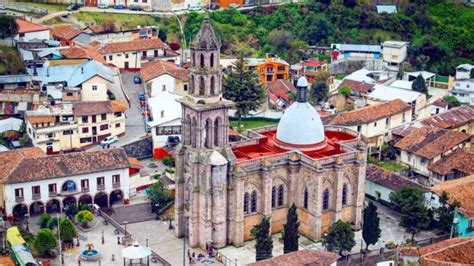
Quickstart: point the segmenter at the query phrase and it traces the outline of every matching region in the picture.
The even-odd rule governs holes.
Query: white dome
[[[286,143],[296,145],[309,145],[321,143],[325,140],[324,128],[320,117],[312,105],[307,102],[294,102],[290,107],[286,109],[278,125],[276,136],[277,140]]]
[[[300,77],[297,81],[297,87],[308,87],[309,85],[307,80],[305,76]]]

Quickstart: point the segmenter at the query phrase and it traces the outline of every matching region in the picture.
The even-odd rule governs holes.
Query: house
[[[43,213],[60,213],[71,204],[79,207],[85,204],[96,204],[101,207],[107,207],[116,202],[128,203],[129,197],[129,173],[130,163],[124,149],[111,149],[89,152],[80,152],[48,156],[37,148],[26,148],[12,151],[0,152],[0,176],[2,181],[1,186],[3,210],[9,220],[22,220],[27,213],[31,216]]]
[[[14,38],[15,41],[25,42],[29,42],[32,40],[41,40],[41,41],[50,39],[50,31],[48,27],[37,24],[21,19],[17,19],[15,20],[18,26],[18,32],[17,34]]]
[[[105,61],[103,57],[96,51],[90,48],[81,46],[82,45],[74,45],[60,51],[60,53],[64,59],[76,60],[80,59],[84,60],[84,63],[90,60],[94,60],[101,63],[105,64]]]
[[[266,83],[266,88],[269,105],[270,104],[278,108],[285,109],[295,101],[291,98],[291,94],[295,94],[293,95],[296,96],[296,89],[294,85],[290,81],[278,79],[270,82]]]
[[[448,129],[465,133],[472,135],[474,135],[474,105],[464,105],[457,107],[453,108],[443,113],[437,114],[423,120],[419,122],[425,126]]]
[[[425,193],[430,192],[429,188],[419,184],[415,181],[400,175],[395,172],[389,171],[377,166],[370,164],[368,164],[366,172],[365,193],[368,198],[381,202],[383,204],[388,205],[390,202],[390,194],[398,191],[404,187],[415,187],[420,189]]]
[[[127,108],[128,104],[120,101],[104,101],[100,102],[81,102],[73,103],[53,104],[41,106],[37,109],[26,113],[26,128],[33,145],[50,154],[86,147],[99,142],[109,136],[120,136],[125,134],[125,117],[124,112]]]
[[[331,125],[344,127],[360,133],[364,136],[369,139],[369,143],[370,147],[379,147],[385,140],[385,138],[392,129],[409,122],[412,116],[412,107],[399,99],[395,99],[390,101],[374,105],[368,106],[347,112],[340,113],[325,122]]]
[[[33,109],[43,101],[45,95],[41,95],[40,87],[33,83],[31,76],[26,74],[20,74],[18,75],[4,75],[0,76],[0,117],[21,116],[23,115],[24,111]]]
[[[436,243],[421,247],[403,247],[399,249],[398,254],[399,259],[403,262],[403,265],[411,265],[415,264],[432,266],[445,265],[471,265],[474,260],[474,254],[472,251],[474,248],[474,237],[455,237],[457,238],[452,238]]]
[[[420,177],[419,181],[425,184],[429,184],[429,179],[430,173],[428,166],[458,149],[469,148],[470,146],[470,135],[461,132],[429,127],[422,127],[414,129],[399,141],[395,143],[394,147],[400,150],[400,156],[399,158],[401,162],[411,167],[411,170]]]
[[[343,86],[346,86],[350,88],[352,92],[352,95],[357,96],[365,96],[371,92],[372,92],[375,85],[374,83],[367,83],[364,81],[359,81],[348,79],[344,79],[342,83],[340,84],[339,88]]]
[[[456,77],[455,84],[453,89],[450,93],[451,96],[455,96],[461,103],[474,104],[474,65],[467,64],[463,64],[456,68]]]
[[[417,91],[401,89],[389,86],[377,84],[373,88],[372,92],[367,95],[367,104],[373,104],[380,101],[384,102],[396,99],[400,99],[411,106],[412,106],[412,112],[414,115],[418,115],[421,109],[425,107],[427,103],[426,100],[426,95]]]
[[[343,59],[358,58],[377,59],[381,58],[382,49],[380,45],[374,45],[352,44],[337,44],[333,43],[330,47],[338,53],[334,53],[333,58],[335,60]]]
[[[73,44],[73,41],[72,41],[75,37],[81,33],[81,30],[71,26],[66,25],[62,25],[55,28],[51,30],[51,35],[53,39],[60,42],[61,46],[68,46]]]
[[[313,58],[315,59],[311,59],[303,60],[297,63],[290,66],[290,73],[292,78],[295,79],[299,77],[304,75],[307,79],[310,84],[314,83],[315,74],[319,71],[328,71],[328,65],[326,61],[317,59]]]
[[[189,84],[189,71],[183,68],[177,66],[175,63],[162,60],[148,62],[143,64],[140,73],[142,78],[146,85],[150,97],[155,97],[161,92],[170,92],[185,96],[188,92]]]
[[[382,14],[384,13],[391,14],[395,14],[397,13],[397,9],[395,5],[378,5],[376,6],[377,12],[378,14]]]
[[[343,80],[347,80],[346,79],[355,81],[362,82],[369,84],[373,84],[378,83],[390,78],[389,73],[385,72],[377,71],[373,71],[363,68],[353,72],[345,77],[344,78]]]
[[[286,61],[281,59],[273,54],[266,54],[264,58],[245,58],[245,63],[247,68],[251,70],[255,70],[259,74],[261,83],[265,83],[273,81],[279,79],[287,80],[289,77],[289,65]]]
[[[316,266],[337,266],[337,260],[341,257],[337,254],[332,252],[310,249],[303,249],[298,251],[276,256],[271,258],[255,262],[248,264],[250,266],[278,266],[282,265],[305,266],[309,265]]]
[[[107,43],[98,49],[99,54],[101,54],[106,62],[106,63],[117,67],[121,70],[139,70],[143,63],[155,60],[170,60],[176,62],[179,60],[179,54],[169,49],[167,45],[158,38],[153,39],[140,39],[124,42],[115,42]]]
[[[388,63],[391,65],[397,65],[401,63],[406,59],[407,55],[408,42],[398,41],[388,40],[382,43],[382,51],[383,61]],[[397,7],[393,6],[395,9],[395,14],[396,12],[396,8]],[[379,7],[378,5],[377,8]]]
[[[454,228],[455,235],[465,237],[470,236],[474,236],[474,175],[469,176],[436,184],[432,187],[432,191],[436,194],[438,200],[441,195],[445,192],[447,193],[449,198],[448,201],[451,205],[458,201],[461,205],[455,209]]]
[[[437,99],[432,103],[427,106],[429,109],[429,113],[432,115],[436,115],[438,114],[447,112],[449,109],[449,103],[446,101],[442,99]]]
[[[430,184],[435,184],[446,181],[463,177],[470,175],[474,175],[474,154],[466,150],[462,149],[457,149],[457,150],[435,162],[430,164],[427,169],[430,171]]]

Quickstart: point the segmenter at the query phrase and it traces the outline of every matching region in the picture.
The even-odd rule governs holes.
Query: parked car
[[[109,136],[107,137],[99,143],[103,146],[112,144],[118,141],[118,138],[115,136]]]
[[[7,7],[3,4],[0,4],[0,10],[5,10],[6,8]]]
[[[135,84],[141,84],[142,83],[142,79],[138,76],[134,76],[133,80]]]
[[[142,91],[139,95],[139,100],[141,101],[145,101],[145,93],[143,92]]]
[[[114,6],[114,9],[121,10],[125,9],[125,6],[122,4],[118,4]]]
[[[188,10],[193,11],[199,11],[203,8],[199,5],[197,4],[191,4],[190,6],[189,4]]]
[[[154,9],[150,7],[146,7],[148,8],[143,9],[143,11],[148,12],[153,12],[154,10]]]
[[[168,136],[166,146],[169,147],[173,147],[179,144],[180,142],[180,140],[178,136]]]
[[[142,7],[138,5],[130,5],[129,10],[136,11],[141,11],[142,9]]]
[[[104,3],[100,3],[98,6],[99,9],[107,9],[108,7],[108,5]]]
[[[229,6],[229,8],[240,8],[240,5],[239,4],[231,3]]]
[[[69,11],[74,11],[79,9],[81,7],[77,4],[72,4],[68,6],[67,9]]]
[[[220,6],[218,4],[214,3],[211,4],[206,6],[207,9],[210,10],[216,10],[220,9]]]

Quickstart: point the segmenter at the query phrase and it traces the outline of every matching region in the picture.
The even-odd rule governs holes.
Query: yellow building
[[[261,83],[265,83],[277,80],[278,79],[288,80],[289,76],[289,65],[286,61],[281,59],[273,54],[266,54],[264,58],[245,58],[246,65],[248,69],[255,70],[259,73]]]

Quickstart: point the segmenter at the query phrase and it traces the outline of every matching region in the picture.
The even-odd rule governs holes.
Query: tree
[[[48,224],[52,217],[48,214],[47,213],[43,213],[43,215],[42,213],[39,219],[40,228],[47,228],[48,226]]]
[[[84,204],[82,205],[81,205],[79,209],[80,209],[80,211],[86,210],[92,212],[92,208],[90,204]]]
[[[111,33],[115,32],[115,25],[114,21],[108,20],[110,21],[105,21],[102,25],[103,28],[105,33]]]
[[[269,40],[269,44],[276,48],[278,52],[279,51],[284,51],[290,49],[292,45],[293,39],[293,35],[291,32],[283,30],[277,29],[276,29],[271,32],[270,33],[268,39]]]
[[[315,104],[316,104],[326,99],[328,92],[328,87],[325,82],[320,81],[318,82],[314,82],[311,86],[310,101]]]
[[[323,245],[328,251],[332,252],[336,252],[342,256],[342,251],[349,251],[355,246],[354,233],[352,230],[351,225],[348,223],[339,220],[333,224],[329,230],[329,232],[322,237],[322,241]]]
[[[233,65],[228,75],[225,76],[223,90],[224,88],[224,98],[235,102],[236,114],[238,118],[238,128],[240,128],[242,117],[248,115],[251,111],[255,111],[265,102],[265,90],[259,80],[259,76],[252,70],[246,69],[243,57],[241,56]]]
[[[421,74],[419,75],[418,75],[414,82],[412,84],[412,90],[423,93],[427,95],[428,95],[428,91],[425,80],[424,79]]]
[[[440,206],[434,210],[437,216],[437,222],[438,228],[442,230],[443,232],[447,233],[451,231],[451,229],[454,217],[455,209],[460,206],[460,202],[454,202],[453,204],[449,204],[449,196],[447,192],[443,191],[440,197],[439,196]]]
[[[63,219],[64,221],[64,218],[60,217],[52,217],[48,222],[47,226],[50,230],[54,230],[58,225],[59,224],[60,224]]]
[[[148,190],[148,198],[150,201],[151,206],[154,207],[158,204],[158,206],[162,207],[170,201],[170,192],[166,185],[160,177],[156,182],[152,184]]]
[[[380,219],[379,219],[376,205],[371,202],[365,207],[363,215],[363,221],[362,236],[366,244],[366,248],[367,252],[370,244],[376,244],[381,235],[380,223]]]
[[[15,36],[18,32],[18,25],[16,22],[14,17],[10,16],[0,16],[0,38],[11,37]]]
[[[167,38],[167,34],[166,30],[162,29],[160,31],[159,29],[158,36],[163,42],[166,42]]]
[[[338,92],[345,96],[345,97],[349,97],[352,93],[352,92],[351,88],[345,85],[341,86],[338,90]]]
[[[256,238],[256,260],[258,261],[270,258],[272,257],[273,242],[271,238],[270,231],[270,217],[266,217],[262,219],[260,224],[254,226],[251,231],[252,235]]]
[[[318,14],[312,14],[307,16],[305,20],[305,24],[306,26],[303,32],[304,39],[311,45],[317,45],[315,44],[324,45],[328,43],[331,43],[331,37],[335,31],[335,27],[334,26],[323,13]]]
[[[294,203],[293,203],[289,210],[287,214],[287,222],[284,226],[284,234],[283,238],[284,244],[284,254],[289,253],[294,251],[298,251],[298,244],[299,234],[298,229],[300,224],[298,220],[297,209]]]
[[[447,95],[449,96],[444,96],[443,99],[444,101],[448,102],[448,108],[450,109],[461,105],[461,104],[458,99],[454,96],[451,96]]]
[[[65,212],[66,215],[72,217],[76,215],[78,211],[78,209],[76,205],[74,204],[70,204],[70,205],[66,207]]]
[[[52,232],[51,230],[46,228],[43,228],[38,231],[38,233],[33,242],[33,245],[35,249],[39,254],[44,255],[52,250],[54,250],[58,245],[56,237]]]
[[[59,231],[60,237],[60,239],[63,241],[69,242],[73,241],[73,239],[77,237],[77,232],[75,227],[73,223],[68,219],[62,219],[60,222],[59,228],[60,232]]]
[[[76,219],[81,223],[82,223],[82,227],[86,228],[88,226],[88,222],[92,221],[94,217],[94,216],[91,211],[85,210],[81,210],[83,211],[79,211],[76,215]]]
[[[390,195],[390,200],[397,210],[400,210],[401,214],[400,226],[404,227],[406,231],[411,234],[411,242],[413,243],[415,235],[419,233],[423,229],[428,229],[431,223],[431,219],[430,214],[428,210],[424,204],[424,199],[423,192],[419,189],[415,187],[403,187],[402,189],[396,192],[392,192]]]

